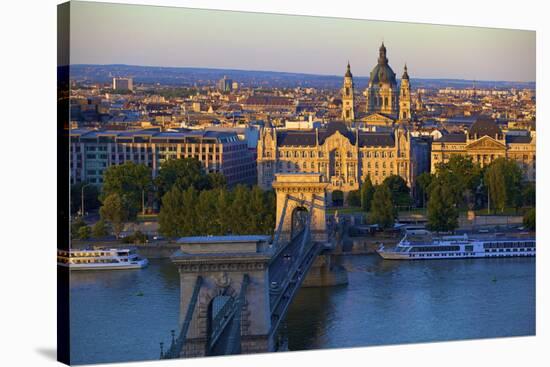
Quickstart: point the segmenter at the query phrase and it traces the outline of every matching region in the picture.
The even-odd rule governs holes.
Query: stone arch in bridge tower
[[[313,241],[327,241],[326,224],[326,200],[328,183],[323,181],[321,173],[296,173],[292,174],[275,174],[276,179],[272,186],[276,192],[276,224],[275,228],[276,234],[280,230],[279,240],[286,241],[290,240],[293,230],[293,218],[295,211],[305,207],[311,215],[310,227]]]
[[[265,352],[273,348],[266,336],[271,326],[269,318],[268,269],[270,255],[268,251],[270,236],[214,236],[212,237],[188,237],[179,239],[180,251],[172,256],[173,263],[177,266],[180,277],[180,329],[183,324],[189,308],[192,308],[192,315],[183,348],[180,353],[181,357],[192,357],[205,356],[209,349],[212,315],[212,307],[216,297],[223,296],[236,300],[243,289],[243,279],[246,274],[248,279],[245,295],[245,301],[240,311],[240,348],[243,353]],[[199,276],[202,280],[196,304],[191,304],[192,295]]]

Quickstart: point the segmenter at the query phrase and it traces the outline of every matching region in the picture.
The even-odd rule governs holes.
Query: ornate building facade
[[[399,175],[413,188],[417,174],[429,170],[428,160],[429,156],[429,145],[411,135],[406,128],[397,128],[390,132],[369,132],[347,127],[343,122],[329,122],[326,127],[306,130],[298,130],[276,129],[269,125],[261,129],[257,153],[258,184],[265,189],[270,189],[277,173],[291,173],[295,172],[312,173],[320,173],[324,181],[330,184],[327,189],[329,193],[339,190],[345,194],[350,191],[357,190],[368,175],[375,184],[380,184],[389,175]]]
[[[445,135],[439,140],[433,141],[431,153],[431,173],[435,172],[438,164],[446,162],[454,155],[465,155],[471,157],[474,162],[479,164],[483,167],[488,165],[497,158],[507,158],[514,159],[523,171],[525,180],[534,182],[536,178],[536,135],[534,131],[521,130],[504,132],[494,121],[488,118],[480,117],[471,127],[468,131],[461,133],[456,133]]]

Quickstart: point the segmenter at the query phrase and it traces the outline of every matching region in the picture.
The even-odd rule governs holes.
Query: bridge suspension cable
[[[186,315],[179,334],[177,338],[172,337],[172,342],[169,349],[164,353],[162,349],[162,342],[161,345],[161,359],[172,359],[180,357],[181,351],[185,342],[186,337],[193,315],[197,302],[199,293],[202,285],[203,279],[201,276],[198,276],[193,291],[188,307],[186,311]]]
[[[241,329],[242,309],[246,301],[246,293],[249,282],[249,275],[244,273],[240,292],[236,302],[236,311],[230,326],[229,337],[226,346],[224,355],[228,355],[239,354],[241,351],[241,342],[240,338],[241,334]]]

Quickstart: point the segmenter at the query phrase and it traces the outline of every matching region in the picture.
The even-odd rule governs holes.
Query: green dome
[[[379,50],[379,56],[378,63],[373,69],[370,74],[370,78],[369,85],[384,84],[388,84],[391,86],[397,86],[396,75],[389,65],[388,60],[386,56],[386,49],[383,42]]]

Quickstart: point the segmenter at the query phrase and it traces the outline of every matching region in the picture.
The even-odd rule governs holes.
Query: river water
[[[352,255],[341,257],[342,265],[348,270],[349,285],[329,288],[308,288],[300,290],[288,313],[285,332],[290,350],[300,350],[378,345],[494,337],[535,335],[535,258],[430,260],[426,261],[384,261],[375,255]],[[73,364],[159,359],[159,342],[169,343],[171,329],[178,328],[179,276],[174,266],[167,260],[152,260],[146,269],[125,271],[75,272],[71,273],[71,354]]]

